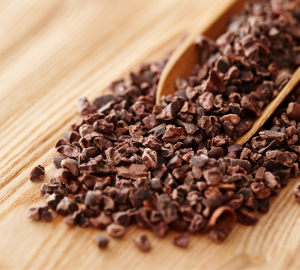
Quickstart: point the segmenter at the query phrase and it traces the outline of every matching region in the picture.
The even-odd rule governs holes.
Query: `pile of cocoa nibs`
[[[247,5],[240,15],[233,18],[226,33],[214,41],[202,36],[198,37],[195,45],[201,49],[201,62],[196,65],[188,78],[178,78],[176,82],[177,91],[174,96],[163,96],[160,104],[155,104],[156,88],[167,59],[163,59],[158,62],[141,65],[137,72],[130,73],[128,78],[113,82],[110,86],[112,94],[100,95],[91,103],[85,98],[80,98],[77,105],[78,112],[83,116],[55,145],[56,151],[62,155],[53,157],[53,162],[57,169],[49,183],[42,185],[40,192],[45,198],[47,206],[30,209],[28,216],[36,220],[51,221],[53,212],[66,216],[65,223],[71,226],[92,227],[107,231],[108,235],[117,238],[123,236],[128,226],[132,224],[152,230],[158,237],[164,237],[170,229],[182,233],[173,239],[175,246],[188,247],[189,233],[207,233],[217,243],[223,242],[228,236],[237,221],[245,225],[255,225],[261,213],[268,212],[271,197],[276,195],[287,183],[288,179],[299,175],[300,145],[299,137],[300,125],[300,101],[297,97],[300,89],[290,96],[287,108],[278,110],[274,116],[270,128],[266,125],[244,146],[233,143],[251,127],[253,119],[260,116],[263,108],[275,97],[288,81],[296,67],[300,64],[300,1],[260,1]],[[142,234],[132,240],[141,251],[149,251],[152,245],[146,235]],[[41,181],[45,174],[44,168],[40,166],[34,169],[31,175],[31,181]],[[97,236],[94,240],[100,248],[106,248],[109,240],[104,236]],[[300,185],[295,190],[296,199],[300,201]]]

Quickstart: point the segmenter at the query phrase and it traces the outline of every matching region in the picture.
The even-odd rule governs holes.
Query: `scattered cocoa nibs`
[[[43,166],[39,165],[33,169],[30,173],[30,181],[35,182],[43,181],[45,176],[45,170]]]
[[[134,243],[141,251],[146,252],[150,251],[151,247],[151,245],[150,241],[149,241],[147,236],[145,234],[141,234],[133,238],[133,241]]]
[[[103,249],[107,248],[109,241],[109,239],[105,236],[101,235],[97,235],[93,237],[93,240],[97,246],[101,249]]]
[[[34,220],[51,221],[53,211],[65,217],[64,221],[68,226],[93,227],[102,230],[106,229],[109,236],[116,238],[123,236],[128,226],[135,223],[138,227],[152,230],[157,237],[164,237],[171,229],[183,233],[172,241],[183,248],[188,242],[188,233],[207,233],[214,242],[221,243],[227,239],[236,223],[253,226],[258,222],[260,215],[269,211],[271,198],[287,185],[290,178],[299,176],[300,132],[300,86],[296,87],[295,92],[287,97],[287,107],[279,109],[251,140],[243,146],[233,143],[251,128],[255,118],[260,116],[265,107],[275,98],[290,79],[291,75],[300,63],[300,39],[296,30],[300,24],[299,14],[280,1],[275,3],[268,1],[256,1],[245,6],[243,12],[232,20],[226,32],[214,41],[202,36],[196,38],[195,46],[201,50],[201,61],[196,64],[188,77],[175,79],[176,95],[161,96],[160,104],[155,104],[158,81],[169,58],[141,65],[136,72],[131,72],[128,77],[112,82],[110,86],[111,93],[97,96],[92,102],[83,97],[78,100],[77,109],[82,116],[53,147],[62,155],[53,157],[53,163],[56,169],[52,178],[41,186],[40,193],[47,203],[46,207],[31,208],[27,216]],[[134,239],[135,244],[143,251],[151,249],[149,239],[143,234]],[[31,181],[41,181],[44,176],[44,168],[39,166],[33,169]],[[294,191],[296,200],[300,201],[300,188],[298,184]]]
[[[173,239],[172,241],[174,245],[175,245],[182,248],[187,248],[187,247],[189,243],[189,234],[187,233],[183,233],[178,236],[174,238]]]

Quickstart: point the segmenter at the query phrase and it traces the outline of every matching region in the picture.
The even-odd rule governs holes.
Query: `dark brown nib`
[[[183,248],[187,248],[187,247],[189,243],[189,237],[188,233],[182,233],[182,234],[174,238],[173,239],[173,244],[179,247]]]
[[[45,176],[45,170],[43,166],[39,165],[33,169],[30,174],[30,181],[35,182],[43,181]]]
[[[77,104],[77,110],[81,116],[55,145],[57,155],[52,159],[56,169],[50,181],[41,185],[40,192],[48,206],[29,209],[28,217],[34,220],[51,221],[53,211],[64,217],[64,221],[68,226],[91,227],[105,231],[111,238],[122,238],[129,225],[136,224],[139,228],[151,230],[157,237],[163,238],[172,230],[182,234],[173,239],[174,245],[185,248],[189,244],[189,234],[207,234],[216,243],[225,242],[237,222],[249,226],[257,224],[261,215],[269,211],[271,198],[279,193],[282,188],[286,187],[290,178],[299,176],[300,144],[300,87],[298,86],[264,126],[245,145],[238,145],[234,142],[251,128],[254,121],[287,84],[300,62],[300,13],[295,1],[255,1],[247,4],[241,14],[232,19],[227,31],[215,40],[200,35],[195,42],[195,47],[201,54],[200,60],[186,78],[177,78],[175,82],[176,90],[174,95],[162,96],[159,104],[155,104],[158,82],[169,57],[141,66],[127,77],[112,82],[110,86],[111,93],[97,96],[93,103],[81,96]],[[142,234],[134,238],[134,243],[141,251],[150,251],[151,245],[146,235]],[[30,181],[43,181],[45,174],[44,168],[39,165],[33,169],[30,175]],[[94,239],[100,248],[107,246],[108,240],[105,236],[98,236]],[[294,188],[295,199],[300,202],[300,185]]]
[[[48,207],[46,206],[47,207],[42,207],[30,208],[28,212],[28,218],[30,218],[37,221],[40,220],[48,222],[52,220],[53,217],[51,212],[50,212]]]
[[[151,244],[149,240],[148,241],[148,237],[144,234],[140,234],[142,235],[139,235],[133,238],[133,241],[134,243],[137,247],[138,248],[142,251],[144,252],[148,252],[151,248]]]
[[[96,245],[101,249],[107,248],[109,241],[109,239],[105,236],[101,235],[97,235],[93,237],[93,239]]]

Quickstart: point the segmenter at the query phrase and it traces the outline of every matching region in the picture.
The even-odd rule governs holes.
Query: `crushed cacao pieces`
[[[237,139],[250,129],[254,120],[284,87],[299,64],[299,36],[291,31],[300,25],[299,14],[291,12],[279,1],[274,5],[267,1],[260,1],[255,4],[248,4],[242,14],[230,24],[226,33],[214,41],[202,36],[196,39],[196,47],[202,50],[202,61],[196,65],[188,78],[177,78],[176,83],[176,94],[161,97],[161,104],[155,104],[156,89],[162,71],[168,59],[143,65],[135,72],[130,73],[128,78],[117,80],[110,85],[111,94],[99,95],[92,103],[83,97],[78,100],[77,109],[82,116],[54,147],[61,156],[52,157],[56,170],[52,179],[41,186],[40,192],[48,206],[29,209],[28,217],[34,220],[51,221],[53,210],[65,217],[65,223],[70,226],[91,227],[106,231],[109,236],[116,238],[124,236],[127,227],[132,224],[152,230],[157,237],[165,237],[170,230],[182,232],[172,240],[176,246],[187,248],[190,233],[207,233],[214,242],[221,243],[227,239],[236,223],[252,226],[258,222],[261,214],[268,212],[271,198],[287,185],[289,178],[299,176],[300,101],[298,94],[290,95],[288,107],[277,111],[272,117],[273,122],[267,124],[245,145],[233,144]],[[133,239],[136,246],[145,253],[152,248],[146,235],[142,234]],[[30,181],[43,181],[45,174],[44,168],[38,165],[30,174]],[[106,248],[109,239],[104,236],[96,236],[94,240],[100,248]],[[300,202],[300,188],[298,183],[294,190],[295,199]],[[276,5],[280,5],[280,15],[276,9]]]
[[[43,181],[45,176],[45,170],[43,166],[39,165],[33,169],[30,174],[30,181],[35,182]]]

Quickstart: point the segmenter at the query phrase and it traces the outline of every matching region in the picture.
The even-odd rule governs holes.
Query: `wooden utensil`
[[[188,76],[194,65],[198,62],[199,56],[199,51],[195,45],[195,37],[200,34],[208,37],[212,39],[215,39],[221,35],[226,31],[227,21],[230,16],[239,12],[247,1],[245,0],[231,0],[218,3],[218,7],[213,7],[210,12],[211,16],[208,20],[205,16],[206,21],[201,21],[199,26],[196,31],[193,31],[175,51],[170,58],[163,71],[158,85],[156,101],[159,105],[161,96],[164,95],[174,94],[175,90],[175,81],[177,77],[184,77]],[[245,144],[260,128],[272,114],[287,96],[300,81],[300,68],[298,68],[284,88],[281,91],[276,98],[265,107],[260,117],[256,119],[249,131],[239,138],[235,143],[238,144]]]

